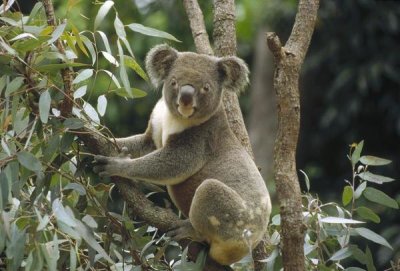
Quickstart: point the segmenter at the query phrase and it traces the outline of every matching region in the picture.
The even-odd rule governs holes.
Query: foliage
[[[369,171],[375,167],[391,164],[391,160],[365,155],[361,156],[364,141],[350,145],[350,152],[348,156],[352,170],[352,176],[351,181],[345,180],[346,185],[343,190],[342,197],[342,203],[334,202],[322,203],[319,198],[309,193],[303,194],[303,203],[304,209],[303,214],[305,223],[307,227],[304,246],[306,258],[307,270],[344,270],[349,271],[376,270],[369,244],[375,243],[392,250],[393,248],[384,237],[376,233],[366,226],[366,222],[380,223],[381,219],[374,210],[381,206],[394,209],[398,213],[399,205],[396,201],[380,190],[372,186],[394,181],[394,179],[384,176],[375,174]],[[272,232],[271,241],[272,253],[265,261],[271,270],[278,270],[282,267],[278,258],[280,253],[280,214],[272,218],[271,228]],[[310,185],[308,177],[303,171],[308,189]],[[356,265],[364,267],[348,267],[352,265]],[[360,240],[361,236],[365,241]],[[364,245],[366,240],[368,244]]]
[[[146,74],[137,62],[127,37],[126,29],[146,35],[178,40],[170,34],[135,23],[124,25],[112,1],[106,1],[99,6],[92,31],[85,29],[80,31],[73,20],[64,20],[57,26],[48,25],[44,7],[38,2],[27,16],[12,8],[13,1],[9,1],[0,7],[0,60],[1,64],[0,85],[0,126],[1,145],[0,160],[0,269],[19,270],[21,266],[26,270],[81,270],[85,269],[102,270],[141,270],[140,266],[147,270],[152,265],[170,269],[172,264],[179,265],[179,250],[176,243],[166,242],[162,236],[156,238],[156,229],[130,219],[125,209],[120,214],[112,212],[109,200],[113,185],[108,183],[102,183],[85,168],[91,157],[82,150],[77,136],[83,127],[94,130],[103,129],[99,119],[106,113],[109,97],[119,96],[126,100],[145,96],[147,92],[131,86],[130,76],[131,70],[144,80],[148,80]],[[60,75],[63,69],[73,69],[73,97],[66,97],[65,78]],[[114,13],[114,36],[107,34],[101,30],[104,17]],[[62,108],[66,100],[71,98],[73,102],[72,112],[63,112]],[[105,88],[94,90],[99,80],[106,81]],[[63,41],[64,51],[56,44],[59,39]],[[68,1],[67,9],[71,9],[75,1]]]

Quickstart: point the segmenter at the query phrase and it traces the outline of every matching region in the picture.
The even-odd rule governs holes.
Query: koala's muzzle
[[[193,104],[193,100],[195,91],[194,87],[190,85],[185,85],[183,86],[182,86],[179,92],[178,100],[179,104],[183,105],[184,106],[190,106]]]

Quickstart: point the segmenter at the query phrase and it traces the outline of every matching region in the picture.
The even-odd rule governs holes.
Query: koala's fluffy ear
[[[163,80],[167,77],[170,71],[173,64],[178,56],[178,51],[172,48],[165,44],[164,44],[153,47],[148,53],[145,61],[146,65],[146,69],[151,81],[157,88]]]
[[[222,79],[222,83],[223,87],[229,90],[239,93],[244,90],[249,81],[248,74],[249,76],[249,71],[247,66],[245,62],[241,59],[236,57],[223,57],[217,63],[218,67],[218,71]]]

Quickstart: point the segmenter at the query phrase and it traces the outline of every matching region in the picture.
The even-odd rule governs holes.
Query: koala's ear
[[[178,56],[178,51],[172,48],[165,44],[164,44],[153,47],[147,54],[145,62],[147,71],[151,81],[157,88],[162,81],[166,78],[171,69],[173,64]]]
[[[248,68],[246,64],[241,58],[233,57],[224,57],[220,59],[217,64],[218,71],[220,74],[222,81],[222,86],[227,89],[239,93],[244,90],[245,86],[248,84],[249,80],[248,76],[249,72]]]

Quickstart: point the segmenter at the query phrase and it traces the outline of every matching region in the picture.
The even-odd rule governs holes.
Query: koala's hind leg
[[[224,265],[229,265],[239,260],[248,254],[251,249],[248,241],[244,236],[244,231],[249,230],[253,232],[254,225],[251,225],[251,218],[250,213],[244,201],[238,193],[220,181],[213,179],[207,179],[196,190],[189,213],[189,218],[192,225],[196,232],[203,236],[210,246],[210,256],[218,262]]]

